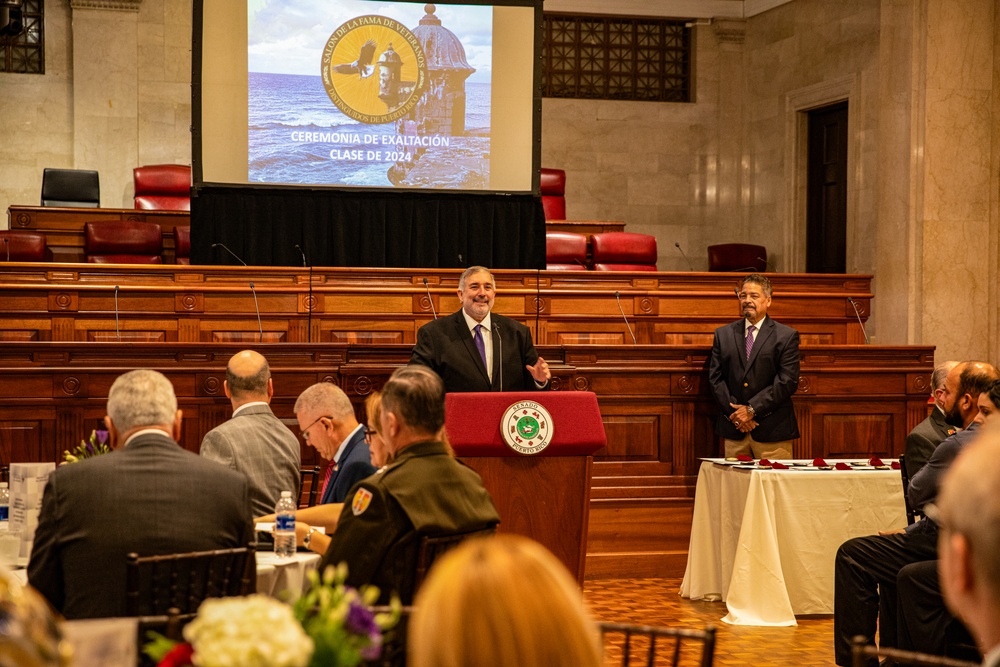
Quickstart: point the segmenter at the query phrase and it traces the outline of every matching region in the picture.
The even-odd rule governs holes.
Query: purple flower
[[[94,447],[91,441],[87,441],[85,444],[87,452],[90,454],[94,454]]]
[[[99,430],[101,429],[95,431],[96,433],[97,440],[99,444],[104,445],[108,441],[109,433],[107,430]]]
[[[375,636],[379,634],[379,629],[375,622],[374,615],[371,610],[356,601],[352,600],[350,604],[347,617],[345,623],[346,628],[352,633],[362,635]]]

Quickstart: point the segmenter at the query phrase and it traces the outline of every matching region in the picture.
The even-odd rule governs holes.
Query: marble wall
[[[661,270],[684,270],[689,266],[674,244],[679,242],[696,269],[707,269],[707,245],[720,241],[752,241],[766,245],[777,272],[803,270],[805,259],[803,176],[805,111],[846,98],[849,102],[848,271],[875,274],[869,333],[878,344],[935,344],[940,358],[980,358],[1000,362],[997,274],[1000,250],[1000,0],[795,0],[771,4],[745,19],[719,17],[695,27],[695,102],[690,104],[544,99],[542,113],[542,164],[567,170],[567,208],[570,219],[625,220],[629,229],[657,236]],[[46,2],[46,75],[0,74],[0,111],[7,139],[0,143],[0,207],[38,201],[43,166],[100,169],[103,206],[129,206],[132,198],[131,168],[138,164],[189,163],[191,0],[71,0]]]

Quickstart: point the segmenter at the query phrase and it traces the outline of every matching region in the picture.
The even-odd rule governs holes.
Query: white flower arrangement
[[[307,667],[314,649],[313,640],[306,634],[289,606],[263,595],[210,599],[202,602],[197,618],[184,628],[184,639],[194,647],[194,664],[200,667]]]

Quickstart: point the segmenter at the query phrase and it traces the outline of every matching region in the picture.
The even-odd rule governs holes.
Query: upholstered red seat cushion
[[[147,264],[162,263],[162,231],[159,225],[155,223],[135,221],[94,221],[85,223],[85,249],[88,263],[128,263]]]
[[[546,220],[566,220],[565,191],[566,180],[565,171],[560,169],[542,168],[540,174],[540,185],[543,207]]]
[[[5,230],[0,232],[0,261],[23,262],[38,262],[45,261],[46,237],[41,234],[19,230]]]
[[[755,271],[762,272],[767,270],[767,252],[765,247],[760,245],[737,243],[711,245],[708,249],[709,271],[737,271],[742,272]]]
[[[135,192],[135,208],[147,210],[190,210],[191,170],[187,165],[150,165],[133,169]]]
[[[179,226],[174,228],[175,248],[175,260],[177,264],[190,264],[190,226]]]
[[[595,270],[614,271],[656,271],[657,248],[655,236],[628,232],[607,232],[592,235],[591,240],[592,259]]]
[[[546,234],[546,261],[548,270],[586,270],[588,236],[571,232],[549,231]]]

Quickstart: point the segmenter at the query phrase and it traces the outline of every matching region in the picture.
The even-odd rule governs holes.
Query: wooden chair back
[[[910,526],[919,518],[923,518],[924,515],[922,511],[916,510],[910,504],[907,494],[909,482],[909,476],[906,465],[905,455],[900,455],[899,459],[905,509],[908,523]]]
[[[300,487],[299,508],[310,507],[315,506],[319,498],[319,494],[322,489],[322,484],[321,467],[317,465],[310,468],[304,467],[300,469],[301,480]]]
[[[181,624],[185,623],[194,617],[201,602],[207,598],[246,595],[256,591],[255,543],[247,547],[140,557],[137,553],[127,554],[126,587],[126,615],[143,617],[168,614],[171,608],[176,608]]]
[[[625,667],[634,664],[649,667],[660,665],[699,665],[703,667],[711,667],[714,658],[715,638],[715,627],[708,626],[701,630],[659,627],[620,623],[600,622],[598,626],[601,633],[605,656],[605,664],[616,664]],[[608,663],[610,657],[614,662]]]
[[[434,562],[442,555],[454,548],[466,539],[493,536],[496,532],[496,526],[474,531],[444,535],[421,535],[420,544],[417,563],[413,594],[415,596]]]
[[[868,667],[868,665],[877,665],[880,660],[888,658],[890,662],[900,666],[907,665],[918,667],[978,667],[981,663],[954,659],[948,657],[890,648],[879,648],[867,643],[863,636],[857,636],[852,641],[852,667]]]

